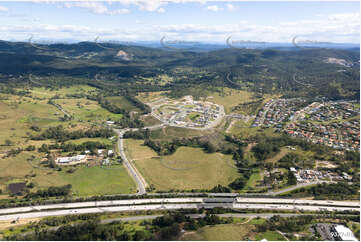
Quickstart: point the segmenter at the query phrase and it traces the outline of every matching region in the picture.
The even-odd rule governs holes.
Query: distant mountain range
[[[284,90],[302,93],[306,95],[320,95],[332,98],[354,98],[359,96],[360,76],[360,46],[338,44],[336,48],[313,48],[301,48],[295,47],[290,44],[283,46],[276,44],[261,48],[236,48],[222,45],[202,44],[196,43],[191,47],[187,44],[177,46],[167,45],[158,46],[154,43],[135,45],[111,43],[82,42],[70,44],[41,44],[33,43],[0,41],[0,75],[26,76],[30,74],[41,76],[65,76],[70,78],[77,77],[93,81],[95,77],[100,75],[103,79],[120,84],[129,83],[128,88],[133,88],[153,90],[172,89],[174,85],[197,85],[201,83],[207,83],[211,85],[226,86],[234,85],[225,78],[230,72],[232,80],[246,87],[267,92],[278,90]],[[169,83],[163,87],[139,82],[144,78],[156,78],[164,74],[171,76],[178,76],[177,83]],[[200,76],[200,72],[209,73],[209,76]],[[293,78],[294,74],[299,78],[296,83]]]
[[[188,42],[186,41],[177,43],[177,41],[172,41],[176,43],[174,43],[161,40],[157,41],[100,41],[99,44],[111,44],[131,46],[138,46],[154,48],[177,49],[200,52],[206,51],[210,51],[228,48],[262,49],[272,48],[275,49],[288,49],[286,50],[298,49],[299,47],[310,48],[318,48],[341,49],[349,49],[360,48],[360,44],[350,43],[329,43],[325,42],[313,43],[299,43],[297,47],[290,41],[289,43],[273,42],[268,42],[246,41],[236,43],[232,44],[232,41],[228,42],[220,43],[196,42]],[[63,39],[55,41],[53,40],[43,39],[41,40],[32,41],[33,44],[47,45],[58,44],[76,44],[80,43],[84,41],[78,41],[71,39]],[[91,41],[85,41],[86,42],[93,42]],[[10,42],[16,42],[15,40]]]

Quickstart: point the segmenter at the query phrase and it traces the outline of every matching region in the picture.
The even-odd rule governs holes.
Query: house
[[[109,165],[110,161],[107,157],[106,159],[102,160],[102,165]]]
[[[74,161],[80,161],[86,158],[86,155],[76,155],[78,156],[72,157],[73,162]]]
[[[114,154],[113,150],[108,150],[108,156],[112,156]]]
[[[56,159],[56,163],[64,164],[67,163],[74,162],[78,162],[84,160],[86,157],[86,155],[75,155],[77,156],[67,157],[59,157]]]
[[[60,157],[56,159],[56,163],[69,163],[71,161],[71,157]]]

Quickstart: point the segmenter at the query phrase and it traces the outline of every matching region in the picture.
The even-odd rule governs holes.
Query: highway
[[[56,204],[22,207],[14,208],[0,209],[0,220],[9,220],[29,218],[34,218],[52,216],[56,216],[76,214],[112,212],[131,211],[154,210],[162,210],[211,208],[218,207],[237,209],[255,209],[286,210],[325,211],[344,211],[349,210],[356,211],[360,211],[360,202],[317,200],[295,199],[265,198],[245,198],[241,197],[231,198],[207,198],[201,197],[195,198],[163,198],[141,199],[114,200],[108,201],[98,201]]]
[[[116,206],[129,205],[152,204],[156,203],[161,204],[170,203],[168,204],[179,203],[228,203],[253,204],[257,203],[262,204],[285,204],[312,205],[333,206],[356,207],[360,206],[360,202],[340,201],[318,200],[294,199],[268,198],[249,198],[241,197],[231,198],[233,197],[225,198],[218,198],[196,197],[185,198],[162,198],[140,199],[113,200],[103,201],[80,202],[72,203],[62,203],[56,204],[42,205],[23,207],[0,209],[0,215],[3,214],[22,213],[27,212],[47,210],[79,208],[96,207]]]
[[[23,207],[10,208],[4,209],[0,209],[0,214],[6,214],[26,212],[46,210],[55,209],[69,209],[74,208],[97,207],[113,206],[120,205],[131,205],[155,203],[199,203],[203,202],[204,198],[157,198],[153,199],[138,199],[120,200],[98,201],[85,202],[69,203],[51,204],[47,205],[43,205]]]
[[[190,209],[198,209],[202,208],[209,209],[219,207],[234,209],[256,209],[279,210],[288,210],[293,211],[297,210],[310,211],[329,211],[327,212],[336,211],[360,211],[360,207],[341,207],[331,206],[309,205],[301,205],[279,204],[253,204],[231,203],[180,203],[170,204],[157,204],[135,205],[129,205],[105,207],[82,208],[72,209],[67,209],[43,211],[3,215],[0,216],[0,221],[10,221],[19,219],[38,218],[53,216],[61,216],[79,214],[86,214],[110,212],[140,211],[159,210],[167,210]]]

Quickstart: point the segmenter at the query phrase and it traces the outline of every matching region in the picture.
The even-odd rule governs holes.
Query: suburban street
[[[259,122],[259,126],[261,126],[264,122],[267,114],[271,106],[273,105],[274,101],[270,103],[265,109],[262,114],[262,117],[260,117]]]

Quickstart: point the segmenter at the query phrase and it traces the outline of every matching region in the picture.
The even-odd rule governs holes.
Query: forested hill
[[[278,49],[242,49],[230,48],[206,52],[194,52],[185,50],[152,48],[114,44],[101,44],[90,42],[82,42],[75,44],[58,44],[44,45],[21,42],[12,42],[0,41],[0,74],[0,81],[8,81],[7,76],[25,76],[29,74],[41,76],[51,76],[58,75],[70,77],[92,78],[99,76],[104,80],[120,84],[137,82],[137,89],[142,88],[141,78],[154,78],[162,74],[176,77],[174,83],[168,82],[163,86],[150,87],[149,83],[142,85],[149,89],[174,89],[174,86],[188,87],[193,84],[206,83],[211,83],[216,86],[224,86],[252,88],[253,92],[260,89],[264,92],[276,91],[283,92],[296,92],[305,95],[308,91],[312,95],[317,94],[329,96],[337,99],[342,98],[357,98],[359,94],[359,48],[345,49],[300,49],[296,48]],[[207,73],[201,77],[197,73]],[[225,78],[229,73],[229,79]]]

